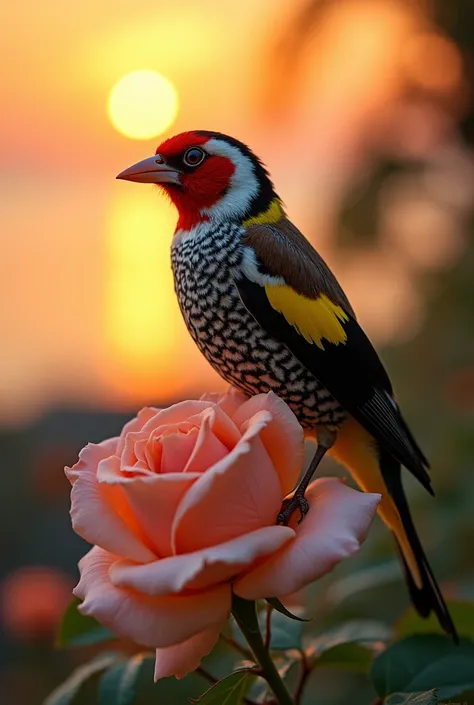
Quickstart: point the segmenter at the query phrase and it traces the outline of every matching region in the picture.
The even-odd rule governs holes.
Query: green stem
[[[271,620],[273,609],[272,604],[266,603],[266,611],[265,634],[265,648],[269,651],[271,640]]]
[[[299,681],[295,693],[295,697],[294,697],[296,705],[299,705],[301,701],[303,695],[303,691],[307,682],[307,679],[310,674],[311,670],[305,653],[303,649],[300,650],[301,660],[301,668]]]
[[[232,613],[255,658],[256,661],[260,668],[262,677],[266,680],[269,686],[273,692],[277,701],[278,705],[294,705],[294,701],[291,696],[277,670],[268,650],[265,645],[259,626],[258,621],[255,602],[233,596]]]

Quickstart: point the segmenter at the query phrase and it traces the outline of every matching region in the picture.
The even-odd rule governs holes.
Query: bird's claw
[[[277,525],[288,525],[290,518],[296,510],[300,510],[300,518],[298,521],[298,525],[302,522],[309,510],[309,504],[303,494],[299,494],[297,492],[290,498],[284,500],[276,521]]]

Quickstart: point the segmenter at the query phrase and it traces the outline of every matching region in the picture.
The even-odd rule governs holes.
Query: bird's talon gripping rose
[[[297,490],[293,496],[284,500],[277,518],[277,525],[288,525],[294,513],[298,511],[300,515],[298,521],[298,525],[301,524],[308,513],[310,508],[309,503],[303,494],[299,494]]]
[[[230,612],[232,585],[236,594],[248,599],[289,595],[332,569],[337,562],[357,550],[374,517],[380,496],[356,492],[335,479],[318,479],[306,490],[309,503],[315,508],[300,527],[292,518],[290,527],[274,525],[281,503],[297,481],[303,460],[303,432],[292,412],[283,401],[271,393],[248,398],[232,390],[224,395],[183,402],[162,410],[147,407],[123,428],[120,437],[84,447],[75,466],[65,470],[72,486],[71,511],[74,530],[94,546],[80,562],[81,579],[74,592],[82,601],[81,612],[93,616],[116,633],[156,650],[156,677],[181,676],[198,666],[201,658],[212,649]]]

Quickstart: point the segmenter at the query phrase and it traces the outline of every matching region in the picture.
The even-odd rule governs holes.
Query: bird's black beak
[[[153,155],[131,166],[118,174],[116,178],[135,182],[163,184],[167,183],[180,185],[179,172],[162,162],[164,160],[157,155]]]

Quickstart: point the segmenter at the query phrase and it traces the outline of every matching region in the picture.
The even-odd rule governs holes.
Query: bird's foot
[[[288,525],[290,518],[297,509],[300,513],[300,518],[298,521],[298,525],[302,522],[309,510],[309,504],[305,497],[303,492],[299,493],[298,489],[292,497],[284,500],[276,521],[277,525]]]

